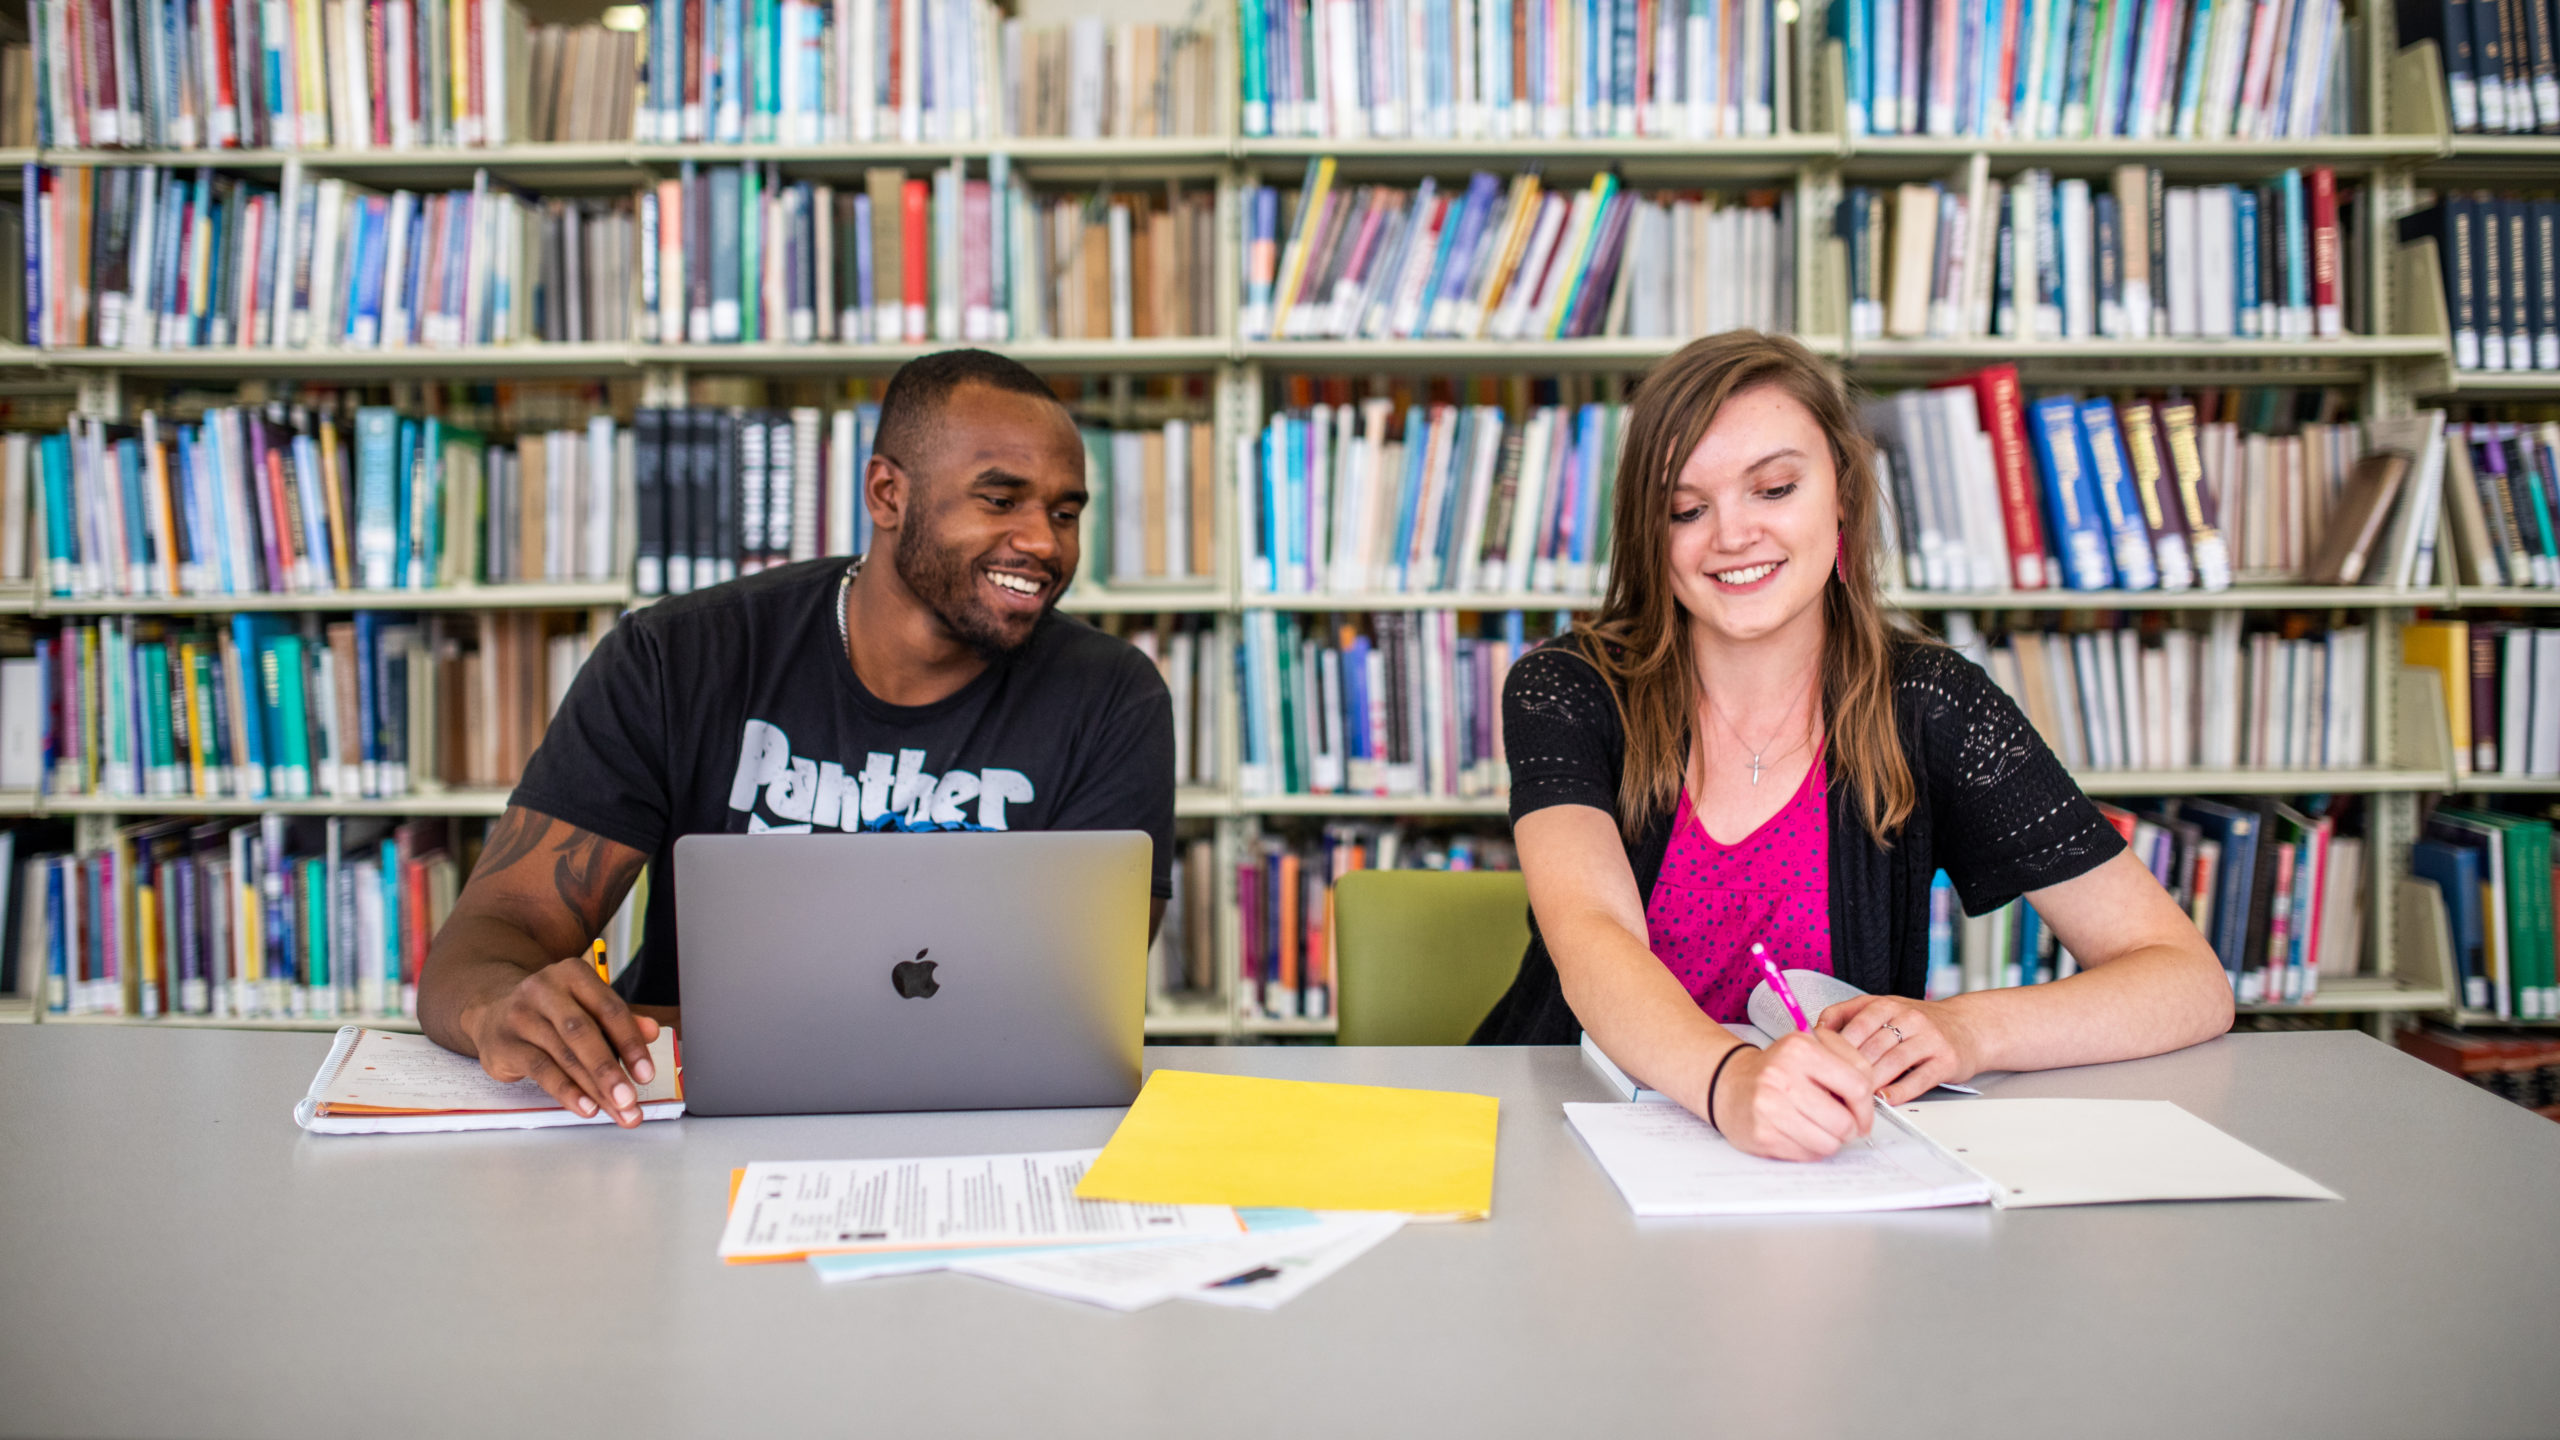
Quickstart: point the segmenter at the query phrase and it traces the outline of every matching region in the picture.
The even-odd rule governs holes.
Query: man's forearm
[[[527,977],[561,957],[546,955],[544,945],[522,929],[495,916],[456,913],[432,942],[420,979],[418,1003],[422,1030],[440,1045],[466,1055],[478,1055],[476,1015],[484,1005],[505,996]]]

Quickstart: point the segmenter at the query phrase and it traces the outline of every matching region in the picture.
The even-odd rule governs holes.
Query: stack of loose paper
[[[611,1124],[610,1115],[582,1116],[564,1107],[532,1081],[500,1082],[488,1076],[477,1060],[448,1051],[424,1036],[346,1025],[294,1113],[303,1130],[324,1134],[424,1132]],[[685,1109],[674,1033],[664,1029],[649,1049],[653,1067],[652,1081],[636,1088],[643,1121],[675,1118]]]
[[[950,1269],[1124,1311],[1179,1297],[1212,1304],[1269,1308],[1289,1300],[1394,1231],[1403,1216],[1239,1209],[1223,1205],[1151,1205],[1078,1199],[1074,1188],[1100,1150],[854,1161],[760,1162],[733,1173],[730,1215],[718,1253],[731,1264],[804,1259],[829,1283]]]

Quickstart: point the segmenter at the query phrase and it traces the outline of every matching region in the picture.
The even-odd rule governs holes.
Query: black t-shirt
[[[927,706],[895,706],[876,698],[858,679],[841,646],[837,606],[845,560],[834,558],[791,565],[656,605],[627,617],[605,636],[580,670],[511,801],[644,852],[652,858],[643,945],[621,981],[625,995],[640,1004],[678,1002],[671,846],[682,834],[848,831],[1144,829],[1154,837],[1153,895],[1169,897],[1174,807],[1174,747],[1169,693],[1154,665],[1133,647],[1064,614],[1044,617],[1023,649],[997,660],[953,695]]]

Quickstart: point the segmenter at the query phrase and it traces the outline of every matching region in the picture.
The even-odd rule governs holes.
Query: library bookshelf
[[[1252,478],[1238,473],[1238,441],[1259,432],[1277,385],[1291,376],[1634,376],[1682,343],[1675,339],[1329,341],[1244,339],[1241,197],[1254,184],[1287,184],[1312,158],[1334,158],[1346,179],[1402,180],[1534,167],[1560,185],[1610,170],[1641,186],[1775,186],[1793,197],[1789,251],[1797,335],[1871,389],[1924,383],[1992,363],[2016,363],[2029,386],[2340,385],[2355,388],[2365,417],[2404,414],[2422,403],[2532,401],[2560,398],[2560,374],[2457,372],[2433,263],[2409,264],[2391,223],[2439,183],[2533,183],[2560,160],[2560,140],[2451,134],[2434,46],[2398,47],[2391,4],[2354,0],[2362,133],[2277,141],[2066,141],[1850,135],[1844,120],[1841,52],[1816,4],[1792,22],[1793,111],[1771,135],[1722,140],[1328,140],[1244,136],[1228,103],[1224,133],[1198,137],[817,145],[614,143],[391,151],[0,150],[0,191],[19,183],[24,167],[163,165],[269,178],[287,169],[379,186],[462,187],[479,175],[532,188],[627,189],[666,178],[684,164],[771,164],[786,177],[843,179],[870,166],[980,164],[998,155],[1040,184],[1205,182],[1217,188],[1216,333],[1190,338],[1018,341],[996,345],[1043,373],[1092,377],[1205,377],[1217,434],[1213,578],[1166,586],[1078,583],[1061,608],[1094,617],[1200,616],[1231,650],[1247,618],[1435,609],[1556,613],[1590,607],[1590,593],[1377,592],[1272,594],[1247,581],[1238,520]],[[2092,178],[2128,162],[2154,165],[2179,182],[2259,176],[2290,165],[2328,165],[2361,187],[2362,333],[2332,340],[1856,340],[1849,334],[1846,248],[1831,219],[1850,184],[1944,177],[1982,156],[1997,173],[2028,166]],[[1923,622],[1947,612],[2224,610],[2349,612],[2373,623],[2371,765],[2351,770],[2086,770],[2077,778],[2095,796],[2359,793],[2367,798],[2366,974],[2323,983],[2313,1001],[2252,1010],[2356,1015],[2383,1031],[2410,1012],[2486,1020],[2457,1007],[2446,954],[2405,876],[2424,794],[2560,794],[2560,781],[2474,776],[2456,767],[2432,678],[2402,665],[2398,630],[2421,610],[2560,605],[2560,591],[2465,588],[2444,564],[2436,584],[2399,588],[2246,584],[2220,592],[1890,592],[1893,603]],[[686,405],[697,381],[877,378],[939,344],[633,342],[346,350],[49,348],[0,343],[0,386],[68,388],[80,413],[121,420],[155,386],[636,379],[642,405]],[[1325,1038],[1332,1019],[1266,1014],[1243,981],[1235,867],[1264,833],[1339,819],[1403,820],[1434,829],[1499,830],[1502,799],[1248,794],[1241,786],[1233,669],[1225,666],[1213,735],[1219,781],[1179,793],[1180,826],[1214,844],[1213,987],[1152,1000],[1147,1033],[1165,1039]],[[69,600],[30,590],[0,591],[0,614],[28,620],[135,613],[606,610],[648,603],[619,582],[279,595]],[[69,818],[91,839],[128,818],[269,813],[492,817],[504,808],[503,790],[442,790],[388,800],[206,801],[0,793],[0,815]],[[337,1021],[44,1016],[21,1001],[0,1001],[0,1021],[331,1028]],[[1223,76],[1238,73],[1231,27],[1220,26]]]

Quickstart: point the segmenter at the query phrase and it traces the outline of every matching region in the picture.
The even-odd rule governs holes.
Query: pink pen
[[[1756,958],[1774,992],[1784,1005],[1798,1031],[1810,1032],[1810,1025],[1799,1002],[1775,961],[1766,952],[1762,944],[1755,942],[1751,947],[1751,952]]]

